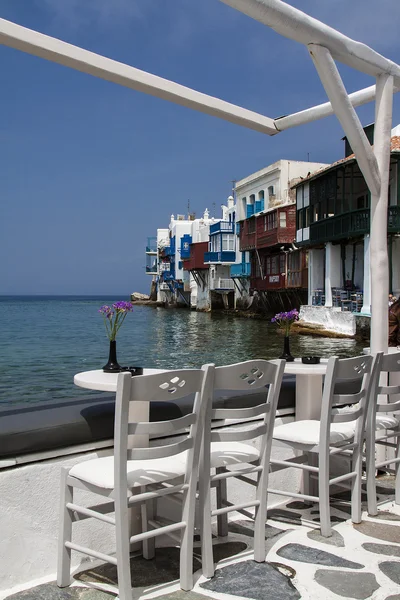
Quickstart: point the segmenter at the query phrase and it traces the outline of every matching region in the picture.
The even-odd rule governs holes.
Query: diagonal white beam
[[[157,97],[225,120],[268,135],[274,135],[279,132],[275,127],[273,119],[214,97],[202,93],[168,80],[111,59],[102,56],[21,26],[0,18],[0,44],[34,55],[131,89],[149,94]]]
[[[318,120],[335,114],[330,102],[327,102],[280,118],[275,120],[275,125],[278,130],[281,131]],[[376,85],[351,93],[348,97],[353,107],[360,106],[375,100],[376,94]],[[400,90],[399,88],[393,88],[393,92],[396,93]]]
[[[319,76],[327,94],[333,109],[345,133],[354,152],[361,171],[372,194],[378,195],[380,191],[380,176],[377,161],[371,146],[364,132],[356,112],[351,103],[344,85],[338,70],[329,50],[321,45],[309,44],[309,51],[317,70]]]
[[[306,14],[281,0],[221,0],[221,1],[260,22],[270,27],[283,36],[307,45],[311,43],[323,45],[328,48],[335,59],[362,72],[369,74],[375,77],[384,72],[391,74],[395,77],[395,85],[400,87],[400,66],[381,55],[366,45],[353,40],[318,20]]]

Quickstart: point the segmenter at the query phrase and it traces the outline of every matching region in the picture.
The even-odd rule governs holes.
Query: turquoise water
[[[101,315],[97,312],[101,305],[127,298],[103,296],[99,297],[2,296],[0,300],[0,329],[1,333],[0,356],[0,404],[47,401],[88,395],[92,392],[77,388],[73,383],[73,377],[77,372],[101,368],[108,360],[108,340]],[[121,365],[160,368],[198,367],[207,362],[215,362],[218,366],[252,358],[277,358],[282,350],[283,338],[269,321],[240,318],[220,313],[202,313],[181,309],[168,309],[138,306],[126,318],[117,338],[118,360]],[[329,339],[294,335],[291,339],[291,351],[294,356],[317,355],[324,357],[335,355],[346,357],[362,353],[363,344],[348,339]]]

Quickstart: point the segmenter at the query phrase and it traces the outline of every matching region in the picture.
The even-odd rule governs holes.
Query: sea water
[[[97,311],[102,305],[125,299],[119,296],[0,296],[0,404],[51,401],[96,393],[73,386],[73,377],[78,372],[101,368],[107,362],[109,344],[102,317]],[[255,358],[275,359],[282,353],[283,339],[276,327],[268,321],[236,317],[225,313],[204,313],[181,309],[168,309],[134,305],[133,313],[128,314],[117,338],[117,361],[123,366],[137,366],[167,369],[189,367],[200,367],[203,363],[214,362],[217,366]],[[294,356],[317,355],[323,357],[336,355],[344,358],[362,353],[363,344],[350,339],[336,339],[291,335],[291,351]]]

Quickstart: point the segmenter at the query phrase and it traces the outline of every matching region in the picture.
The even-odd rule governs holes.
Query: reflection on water
[[[100,305],[121,299],[72,297],[46,298],[4,298],[0,299],[1,326],[3,343],[0,348],[0,403],[52,400],[90,394],[89,390],[81,390],[73,385],[73,375],[80,371],[101,368],[108,358],[108,342],[101,317],[97,312]],[[213,362],[219,365],[255,358],[271,359],[280,356],[283,345],[283,338],[269,321],[240,318],[219,313],[201,313],[180,309],[159,309],[137,306],[127,318],[118,336],[117,344],[119,364],[160,368],[198,367],[207,362]],[[315,355],[326,357],[334,355],[346,357],[362,353],[363,344],[353,340],[291,335],[291,351],[294,356]]]

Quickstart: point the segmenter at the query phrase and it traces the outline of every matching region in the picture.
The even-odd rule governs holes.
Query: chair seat
[[[257,449],[251,445],[238,442],[214,442],[211,444],[210,455],[210,463],[212,468],[220,467],[237,464],[250,463],[259,459],[259,453]]]
[[[399,426],[400,422],[399,419],[395,418],[395,417],[384,414],[377,414],[376,417],[376,429],[378,430],[389,429],[395,429]]]
[[[314,446],[319,444],[320,428],[320,422],[316,420],[304,420],[302,421],[296,421],[279,426],[274,429],[273,439],[291,443],[301,444],[309,446]],[[335,444],[351,440],[354,436],[354,422],[348,423],[332,423],[330,433],[330,444]]]
[[[127,461],[127,468],[128,486],[133,487],[159,483],[185,474],[187,452],[183,452],[174,456],[157,459],[143,460],[133,460]],[[89,484],[101,487],[107,489],[114,489],[114,457],[110,456],[91,460],[80,463],[71,468],[69,475]]]

